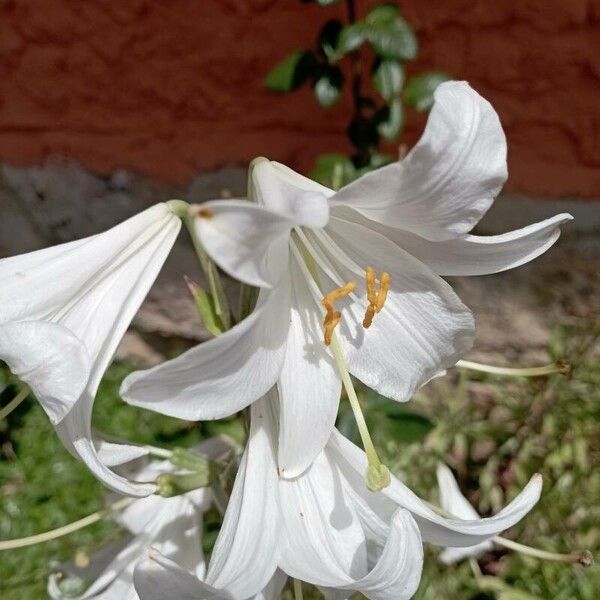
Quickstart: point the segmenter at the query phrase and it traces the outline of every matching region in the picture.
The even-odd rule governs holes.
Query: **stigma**
[[[389,273],[383,271],[379,279],[379,289],[377,289],[376,272],[373,267],[369,266],[366,271],[366,281],[367,299],[369,303],[363,321],[363,327],[366,329],[371,326],[374,316],[381,311],[385,303],[389,289],[391,280]]]
[[[322,299],[321,303],[326,310],[326,313],[323,324],[324,328],[324,342],[328,347],[331,343],[334,330],[341,320],[341,313],[335,310],[333,304],[336,301],[348,295],[356,289],[357,285],[355,281],[350,281],[342,287],[332,290]]]

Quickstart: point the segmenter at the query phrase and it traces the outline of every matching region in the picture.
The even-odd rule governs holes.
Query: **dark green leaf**
[[[366,38],[366,26],[362,23],[357,23],[344,27],[341,31],[338,40],[336,52],[337,56],[340,57],[345,54],[357,50],[362,45]]]
[[[410,443],[423,440],[428,433],[434,428],[434,424],[425,417],[413,411],[405,405],[384,397],[371,390],[366,390],[365,397],[367,401],[364,407],[365,417],[370,431],[377,431],[378,435],[387,440],[393,440],[404,443]]]
[[[382,23],[387,23],[392,21],[399,15],[398,7],[393,4],[383,4],[373,9],[367,16],[365,20],[369,25],[378,25]]]
[[[386,139],[391,140],[395,139],[401,131],[404,124],[404,115],[401,101],[399,99],[395,99],[389,106],[384,108],[376,117],[377,126],[377,130],[380,135]]]
[[[372,119],[367,119],[359,117],[355,117],[351,122],[348,128],[348,136],[353,144],[358,148],[371,147],[376,147],[379,140],[379,136],[377,130],[377,122]]]
[[[343,76],[339,68],[335,67],[330,67],[324,71],[316,81],[313,88],[315,96],[320,105],[327,108],[332,106],[339,100],[344,80]]]
[[[317,71],[318,64],[312,52],[304,50],[300,50],[288,56],[275,67],[268,75],[265,82],[267,88],[274,91],[285,92],[291,91],[296,89],[300,86],[312,75]]]
[[[409,105],[420,111],[428,110],[433,105],[434,99],[433,93],[439,84],[451,78],[440,72],[430,72],[413,77],[408,82],[404,91],[404,99]]]
[[[373,73],[372,78],[373,86],[386,101],[390,101],[399,94],[404,83],[404,71],[401,65],[396,61],[387,59],[380,62]]]
[[[310,177],[322,184],[333,189],[338,189],[356,178],[356,170],[351,160],[345,154],[331,154],[323,154],[318,156],[313,169],[310,174]]]
[[[377,55],[388,58],[403,60],[411,60],[415,58],[417,54],[418,46],[416,36],[406,21],[399,16],[391,21],[384,21],[368,25],[365,34]]]
[[[337,57],[337,50],[338,42],[342,28],[342,23],[338,20],[329,20],[322,28],[317,39],[317,46],[324,56],[331,60],[335,60]]]

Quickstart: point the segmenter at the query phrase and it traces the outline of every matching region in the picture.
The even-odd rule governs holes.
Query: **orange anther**
[[[326,315],[323,322],[324,330],[324,342],[326,345],[330,345],[332,340],[332,336],[335,328],[339,323],[341,319],[341,313],[334,310],[333,303],[337,300],[350,294],[356,288],[357,284],[351,281],[342,287],[337,288],[326,294],[321,303],[326,308]]]
[[[374,316],[381,311],[385,303],[390,286],[391,280],[389,273],[383,271],[380,278],[379,290],[377,290],[376,279],[376,272],[372,267],[368,267],[365,276],[366,283],[367,299],[369,303],[363,321],[363,327],[368,328],[371,326]]]

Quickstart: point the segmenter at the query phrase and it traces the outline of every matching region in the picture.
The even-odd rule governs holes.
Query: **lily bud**
[[[216,312],[214,302],[212,296],[195,282],[185,275],[184,277],[186,284],[195,302],[200,319],[209,332],[216,336],[222,334],[226,329]]]

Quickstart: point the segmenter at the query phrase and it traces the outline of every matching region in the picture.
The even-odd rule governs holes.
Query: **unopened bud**
[[[222,321],[216,313],[214,301],[210,294],[186,275],[184,275],[185,282],[195,302],[200,319],[209,332],[217,336],[225,331]]]
[[[184,448],[179,447],[174,449],[169,459],[172,464],[183,469],[196,472],[207,472],[210,468],[209,461],[204,457]]]
[[[579,563],[584,566],[587,567],[592,566],[594,563],[594,559],[592,554],[590,551],[586,550],[581,555],[579,559]]]
[[[164,473],[158,476],[156,481],[157,487],[157,494],[162,497],[167,498],[183,494],[210,485],[212,479],[210,469],[208,467],[205,472],[198,472],[186,474],[180,474]]]

